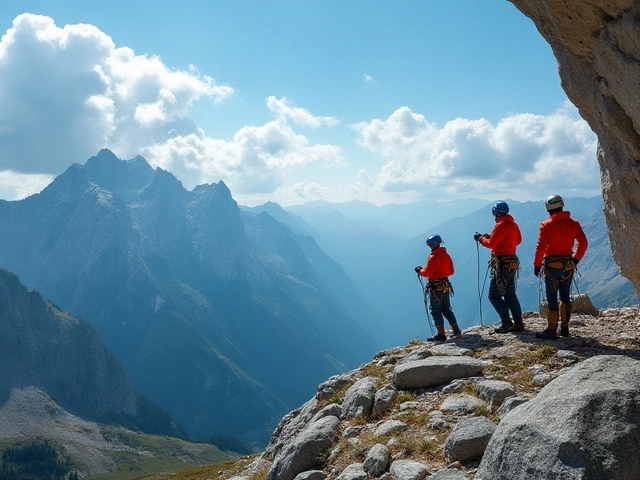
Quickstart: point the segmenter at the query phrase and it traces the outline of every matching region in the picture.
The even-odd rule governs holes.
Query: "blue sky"
[[[4,0],[0,6],[0,173],[0,198],[15,199],[37,192],[74,162],[83,163],[105,146],[125,160],[141,154],[152,164],[173,172],[187,187],[224,180],[240,203],[252,205],[271,200],[287,205],[321,198],[332,201],[364,200],[380,204],[425,198],[452,199],[469,197],[543,199],[551,192],[571,196],[598,193],[599,177],[595,153],[596,138],[561,90],[555,57],[530,21],[505,0],[336,1],[120,1]]]

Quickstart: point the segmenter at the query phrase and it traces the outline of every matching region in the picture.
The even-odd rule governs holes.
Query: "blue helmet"
[[[440,235],[435,234],[428,237],[427,241],[426,239],[426,244],[429,246],[442,243],[442,239],[441,239]]]
[[[500,214],[505,214],[509,213],[509,207],[507,203],[503,201],[497,201],[492,208],[492,213],[493,215]]]

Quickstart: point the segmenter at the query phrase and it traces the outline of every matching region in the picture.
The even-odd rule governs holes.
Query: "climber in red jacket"
[[[491,209],[496,223],[491,233],[482,235],[477,232],[473,238],[483,246],[491,249],[491,279],[488,298],[501,319],[501,326],[495,329],[496,333],[518,332],[524,330],[521,306],[516,294],[516,276],[520,266],[518,257],[516,255],[516,248],[522,241],[522,236],[519,228],[509,210],[508,204],[503,201],[497,201]],[[510,313],[513,318],[513,323],[510,317]]]
[[[580,223],[571,217],[569,211],[563,211],[564,201],[559,195],[552,195],[544,202],[550,218],[541,223],[534,258],[534,273],[537,277],[544,272],[544,278],[548,309],[547,321],[548,325],[544,331],[536,333],[536,337],[544,339],[557,339],[557,327],[559,318],[561,322],[561,335],[566,337],[570,336],[568,327],[571,311],[570,293],[573,274],[578,263],[584,256],[588,246],[588,242]],[[576,249],[574,255],[574,246],[577,242]],[[558,303],[558,292],[560,297],[560,303]]]
[[[446,317],[452,329],[454,336],[461,334],[455,315],[450,304],[450,298],[451,286],[448,277],[454,273],[454,267],[453,262],[445,247],[441,246],[442,240],[439,235],[431,235],[426,242],[431,249],[431,253],[428,258],[424,268],[420,266],[415,267],[415,272],[429,280],[428,284],[430,309],[438,333],[432,337],[428,338],[428,341],[445,341],[447,338],[445,333],[443,316]]]

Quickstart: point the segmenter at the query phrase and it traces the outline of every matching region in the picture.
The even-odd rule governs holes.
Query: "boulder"
[[[374,436],[379,436],[388,435],[392,434],[396,432],[406,430],[407,426],[404,422],[397,420],[387,420],[378,427],[374,432]]]
[[[488,445],[476,476],[476,480],[530,480],[554,478],[594,480],[598,479],[617,480],[637,478],[640,470],[640,457],[638,450],[640,439],[640,361],[621,356],[597,356],[580,363],[544,387],[536,397],[518,407],[517,414],[504,416]]]
[[[318,390],[316,394],[316,399],[319,401],[324,401],[329,399],[336,393],[356,380],[351,374],[343,374],[341,375],[334,375],[318,386]]]
[[[530,400],[528,398],[517,396],[513,396],[515,397],[510,397],[505,400],[497,411],[497,416],[501,419],[506,415],[512,410],[518,406]]]
[[[445,459],[448,464],[452,463],[456,461],[465,462],[481,458],[497,426],[491,420],[483,416],[479,417],[472,417],[461,420],[454,428],[445,443]]]
[[[269,444],[265,450],[264,455],[271,458],[276,458],[285,446],[289,445],[293,440],[307,425],[311,421],[318,406],[318,402],[315,397],[298,408],[289,413],[282,418],[272,435]]]
[[[389,384],[384,387],[376,392],[374,398],[374,403],[372,411],[372,415],[377,415],[382,413],[389,409],[394,403],[397,397],[398,393],[394,385],[393,384]]]
[[[307,471],[299,474],[296,476],[294,480],[323,480],[326,478],[326,474],[323,471],[319,470],[310,470],[312,471]]]
[[[480,397],[485,399],[495,406],[500,406],[506,398],[513,396],[515,393],[514,387],[511,383],[504,381],[483,379],[475,382],[476,389]]]
[[[357,464],[352,464],[345,468],[342,473],[338,476],[336,480],[367,480],[367,474],[364,470],[362,464],[356,463]]]
[[[390,455],[390,451],[387,446],[380,444],[375,444],[369,451],[363,463],[364,470],[370,475],[374,477],[378,477],[384,473],[389,465]]]
[[[571,308],[572,314],[585,314],[590,315],[596,317],[599,315],[599,312],[592,302],[589,296],[585,294],[581,294],[573,297],[571,303]],[[539,311],[542,318],[546,318],[548,311],[548,307],[546,302],[541,302]]]
[[[440,408],[440,411],[445,412],[473,413],[479,408],[486,407],[486,403],[479,399],[470,395],[464,394],[460,396],[450,396],[445,399]]]
[[[450,383],[452,380],[481,375],[483,368],[482,363],[478,360],[464,356],[457,356],[453,357],[445,356],[434,356],[425,359],[406,363],[395,367],[393,375],[393,382],[397,389],[403,390],[410,389],[429,388]]]
[[[291,443],[284,447],[274,462],[267,476],[268,480],[293,480],[299,473],[316,468],[319,457],[330,449],[336,440],[340,426],[340,420],[334,416],[328,416],[309,424]]]
[[[376,379],[373,377],[366,377],[359,380],[346,391],[342,406],[342,412],[341,419],[346,420],[358,417],[366,417],[372,412],[376,390]]]
[[[340,418],[342,412],[342,408],[339,404],[333,403],[328,405],[319,411],[312,417],[311,422],[314,422],[318,420],[327,416],[334,416]]]
[[[454,468],[446,468],[448,469],[443,469],[436,472],[432,475],[428,477],[428,480],[468,480],[472,477],[461,471]]]
[[[424,464],[411,460],[396,460],[391,464],[390,473],[391,477],[395,480],[424,480],[432,471]]]
[[[442,344],[435,345],[429,349],[433,355],[456,356],[473,356],[473,351],[467,348],[461,347],[451,343],[444,343]]]

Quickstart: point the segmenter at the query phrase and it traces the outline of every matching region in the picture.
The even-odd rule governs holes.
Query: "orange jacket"
[[[550,218],[542,222],[539,229],[538,239],[535,251],[534,266],[541,266],[544,257],[555,256],[573,256],[578,260],[582,259],[586,251],[588,244],[587,239],[579,222],[570,217],[570,212],[566,211],[563,211],[552,214]],[[574,242],[577,242],[575,256],[573,253]]]
[[[498,219],[490,235],[490,238],[480,237],[479,241],[483,246],[491,249],[491,257],[500,257],[510,255],[515,255],[517,246],[522,242],[522,236],[520,230],[513,217],[510,214],[506,214]]]
[[[432,251],[427,260],[425,267],[418,272],[422,276],[427,277],[431,281],[448,277],[454,273],[454,267],[453,262],[445,247],[439,247],[432,250]]]

